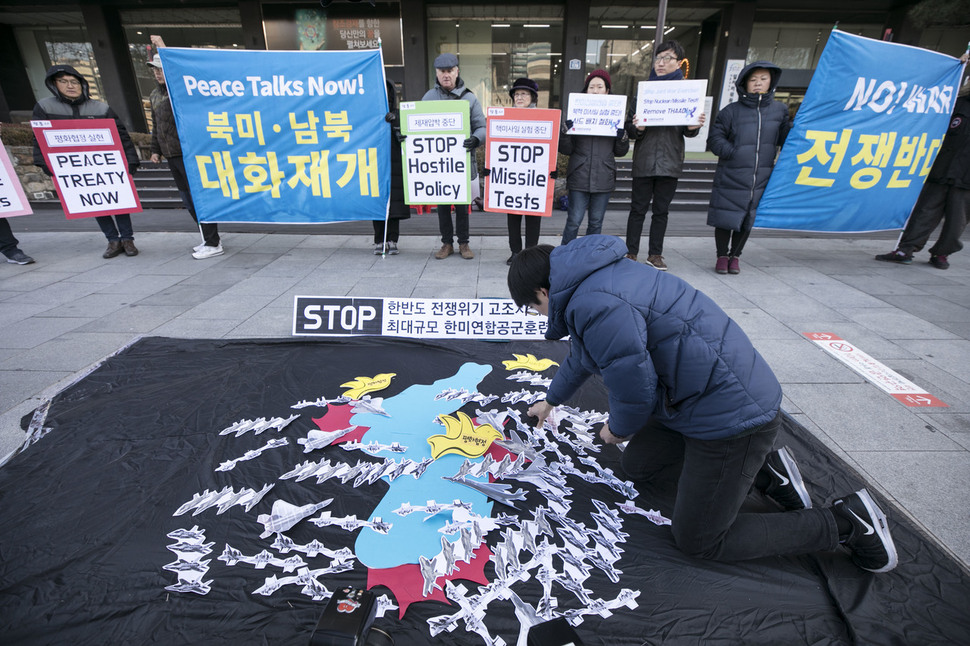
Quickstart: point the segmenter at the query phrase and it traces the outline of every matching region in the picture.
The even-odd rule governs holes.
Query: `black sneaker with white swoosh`
[[[851,551],[853,562],[861,568],[874,572],[887,572],[896,567],[898,560],[896,549],[889,530],[886,516],[878,506],[867,490],[863,489],[833,502],[832,512],[848,520],[852,526],[851,533],[841,542]]]
[[[797,466],[789,450],[785,446],[767,454],[760,474],[768,484],[764,487],[763,492],[787,510],[811,509],[812,502]]]

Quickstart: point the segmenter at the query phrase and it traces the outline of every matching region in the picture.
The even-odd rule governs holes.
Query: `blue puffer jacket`
[[[555,249],[551,255],[548,339],[556,340],[571,335],[571,350],[549,386],[547,401],[557,404],[567,401],[590,374],[601,374],[609,393],[610,429],[617,436],[628,436],[641,429],[649,416],[656,416],[668,427],[689,437],[714,440],[741,434],[773,419],[780,406],[783,391],[774,374],[739,326],[708,297],[676,276],[624,258],[627,245],[617,237],[592,234]]]

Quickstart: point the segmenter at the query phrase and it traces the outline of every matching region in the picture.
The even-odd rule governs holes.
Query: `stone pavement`
[[[740,324],[777,373],[785,392],[784,409],[861,474],[870,486],[888,497],[965,565],[970,565],[970,519],[965,498],[970,488],[970,252],[953,256],[951,269],[943,272],[928,265],[925,252],[909,267],[873,261],[873,255],[892,249],[894,238],[762,236],[756,231],[746,248],[740,276],[714,274],[713,236],[668,236],[665,255],[671,271],[711,296]],[[509,254],[502,227],[471,239],[475,260],[431,258],[439,243],[434,235],[410,235],[405,224],[399,256],[375,257],[365,228],[355,233],[224,233],[225,255],[200,262],[189,255],[199,240],[197,233],[138,232],[139,257],[102,260],[104,239],[94,226],[46,232],[27,229],[13,222],[22,249],[39,261],[27,266],[0,264],[0,457],[15,449],[24,440],[21,419],[109,356],[143,336],[187,338],[277,338],[291,335],[294,295],[381,297],[507,297],[505,260]],[[804,332],[832,332],[948,404],[948,408],[910,408],[898,402],[806,338]],[[556,244],[559,236],[547,235],[541,241]]]

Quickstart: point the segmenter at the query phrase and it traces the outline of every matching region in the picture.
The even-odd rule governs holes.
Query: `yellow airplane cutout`
[[[471,458],[482,456],[488,449],[493,441],[505,437],[490,424],[484,424],[476,427],[470,417],[459,410],[456,418],[448,415],[440,415],[439,419],[444,423],[446,430],[445,434],[430,436],[427,441],[431,446],[433,460],[441,456],[452,453]]]
[[[521,355],[519,354],[513,354],[516,360],[506,360],[502,362],[508,371],[519,369],[524,369],[539,372],[543,371],[554,365],[556,366],[560,365],[550,359],[538,359],[532,354]]]
[[[363,395],[383,389],[389,386],[392,379],[397,373],[380,373],[373,377],[359,376],[352,381],[341,384],[341,387],[351,388],[343,395],[355,400],[360,399]]]

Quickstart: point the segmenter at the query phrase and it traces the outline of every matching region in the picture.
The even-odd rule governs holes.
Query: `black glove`
[[[573,120],[569,119],[568,118],[565,122],[567,130],[572,129],[574,124]]]
[[[557,170],[555,169],[551,171],[550,170],[549,177],[553,179],[557,179],[559,175]]]
[[[385,114],[384,120],[387,122],[392,124],[396,122],[398,120],[397,115],[393,112],[389,112]]]
[[[626,135],[626,130],[623,128],[618,128],[616,132],[616,138],[619,139],[623,139]]]
[[[407,136],[403,134],[399,128],[391,128],[396,141],[399,143],[406,141]]]
[[[485,177],[489,177],[491,173],[491,172],[490,168],[486,167],[485,167],[482,172],[482,176]]]
[[[476,136],[471,136],[465,139],[463,143],[463,147],[468,150],[472,150],[478,146],[480,142]]]

